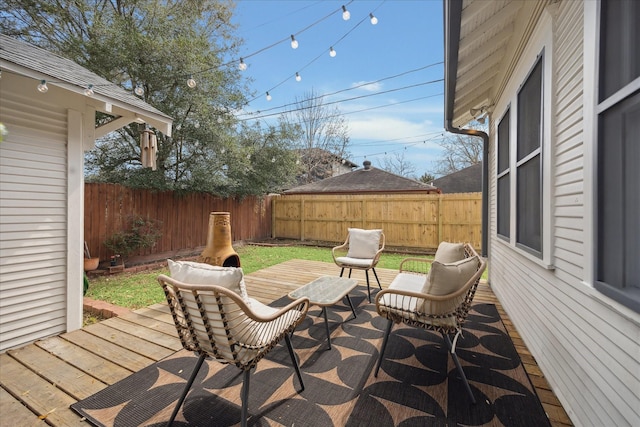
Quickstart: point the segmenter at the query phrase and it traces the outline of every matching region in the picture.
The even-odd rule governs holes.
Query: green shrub
[[[150,248],[154,246],[162,234],[160,230],[161,222],[155,219],[145,218],[138,216],[129,216],[126,221],[127,226],[125,230],[119,231],[111,235],[103,244],[115,254],[120,255],[123,259],[123,263],[133,253],[141,249]]]

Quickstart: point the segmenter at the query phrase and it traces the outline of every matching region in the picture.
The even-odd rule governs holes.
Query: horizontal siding
[[[552,132],[554,140],[551,169],[553,187],[552,224],[544,224],[552,228],[554,269],[546,269],[532,261],[496,236],[495,125],[492,131],[490,166],[490,281],[493,289],[576,426],[640,426],[640,320],[599,294],[584,282],[585,251],[592,250],[585,245],[585,196],[584,178],[586,173],[584,164],[583,69],[583,2],[560,2],[554,24],[554,119]]]
[[[66,332],[67,285],[66,281],[67,251],[66,241],[67,227],[67,114],[65,109],[46,103],[46,97],[35,99],[21,96],[10,91],[3,86],[0,116],[9,133],[0,147],[0,249],[2,253],[0,260],[0,351],[55,334]]]

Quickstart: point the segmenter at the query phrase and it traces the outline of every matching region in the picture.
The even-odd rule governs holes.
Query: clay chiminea
[[[206,247],[201,254],[198,260],[200,262],[216,266],[231,267],[240,267],[240,260],[238,255],[232,247],[230,216],[230,212],[211,212],[209,219],[207,239]]]

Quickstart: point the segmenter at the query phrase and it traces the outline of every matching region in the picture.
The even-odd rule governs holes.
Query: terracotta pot
[[[95,270],[98,268],[100,260],[99,258],[85,258],[84,261],[84,271],[90,271]]]

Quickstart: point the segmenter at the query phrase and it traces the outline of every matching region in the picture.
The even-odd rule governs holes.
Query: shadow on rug
[[[301,393],[285,344],[273,349],[251,374],[249,398],[249,426],[406,426],[444,425],[549,426],[549,422],[494,305],[490,304],[474,304],[462,337],[458,340],[457,352],[478,404],[472,405],[440,335],[415,328],[394,326],[379,375],[375,378],[373,372],[387,319],[377,316],[375,305],[367,303],[366,288],[359,286],[350,294],[357,313],[355,320],[350,309],[344,302],[328,309],[332,348],[328,351],[324,320],[318,307],[312,307],[303,323],[298,327],[292,340],[303,374],[306,389]],[[196,357],[183,350],[138,372],[70,407],[96,426],[164,426],[196,362]],[[242,374],[238,368],[208,360],[203,366],[175,422],[175,426],[231,426],[240,424]],[[278,307],[290,301],[284,297],[273,304]]]

